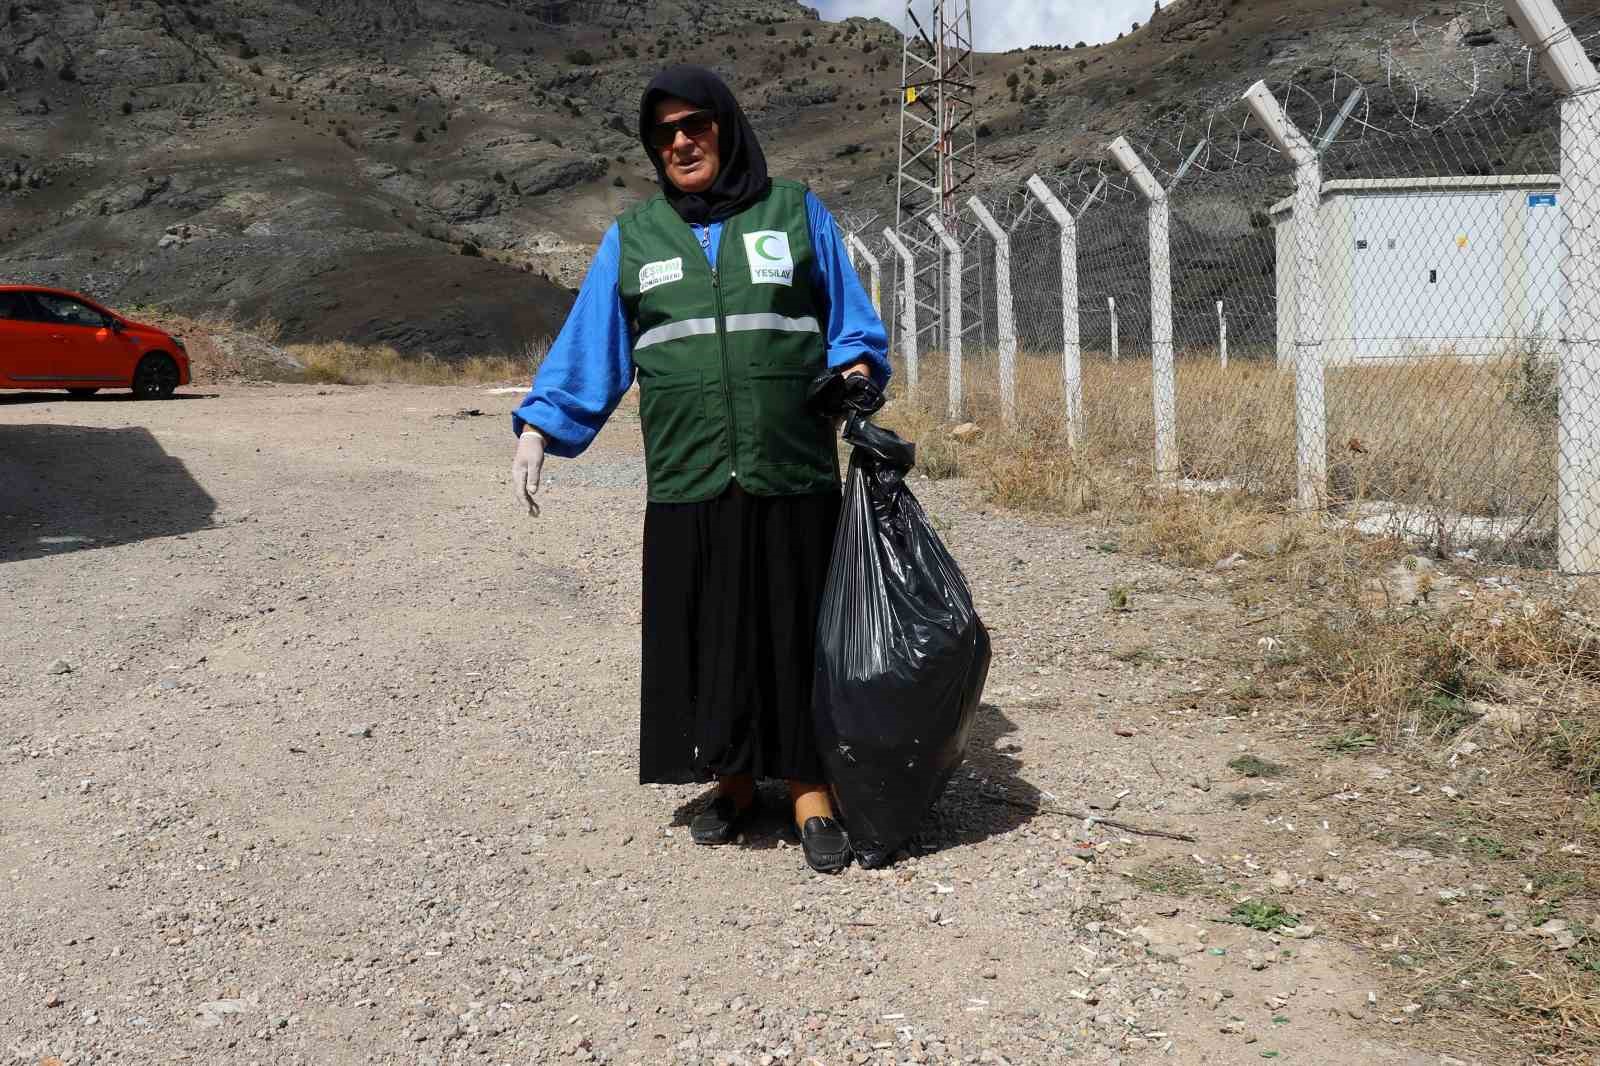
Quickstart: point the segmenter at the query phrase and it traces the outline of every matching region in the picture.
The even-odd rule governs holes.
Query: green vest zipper
[[[730,443],[730,480],[737,480],[737,440],[736,421],[730,385],[731,371],[729,366],[726,333],[726,318],[723,305],[720,280],[723,257],[727,243],[725,239],[719,243],[715,264],[711,265],[711,279],[716,301],[718,346],[723,370],[722,379],[722,390]],[[709,225],[700,228],[703,247],[709,252]],[[727,237],[726,226],[723,236]]]

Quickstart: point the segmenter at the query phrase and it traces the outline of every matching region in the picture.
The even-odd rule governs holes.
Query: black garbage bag
[[[881,389],[860,375],[841,382],[834,378],[813,383],[811,400],[819,412],[847,418],[843,436],[853,446],[841,514],[818,622],[813,712],[824,762],[858,861],[867,868],[884,866],[910,842],[963,758],[987,676],[991,652],[988,634],[978,617],[966,581],[904,479],[914,463],[914,445],[867,420],[882,404]]]

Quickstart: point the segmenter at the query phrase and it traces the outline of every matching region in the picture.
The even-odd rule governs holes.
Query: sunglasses
[[[683,116],[676,120],[655,123],[649,130],[649,143],[658,150],[663,150],[673,145],[680,131],[691,140],[697,139],[704,136],[712,130],[716,122],[716,114],[710,110],[698,110]]]

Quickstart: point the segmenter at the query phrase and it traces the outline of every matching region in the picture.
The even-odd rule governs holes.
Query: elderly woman
[[[811,715],[815,626],[841,501],[834,426],[806,408],[807,385],[826,368],[869,374],[882,385],[889,377],[885,331],[847,260],[837,226],[818,199],[800,183],[770,179],[756,135],[726,84],[708,70],[683,65],[654,77],[642,97],[639,133],[660,180],[661,193],[626,212],[607,230],[571,313],[512,420],[518,441],[512,474],[516,492],[533,514],[544,455],[575,457],[587,447],[634,380],[638,378],[648,489],[643,539],[640,777],[642,783],[718,782],[714,797],[689,825],[696,844],[736,841],[755,806],[757,778],[786,780],[795,828],[810,867],[835,873],[850,863],[849,842],[833,814]]]

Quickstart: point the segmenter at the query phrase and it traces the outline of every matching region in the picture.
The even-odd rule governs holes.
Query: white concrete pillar
[[[883,231],[885,239],[898,256],[901,264],[901,298],[903,302],[898,323],[902,347],[902,355],[905,362],[910,393],[915,395],[919,378],[917,328],[917,308],[915,294],[915,262],[913,252],[898,238],[893,229],[887,228]]]
[[[1168,196],[1125,138],[1120,137],[1110,145],[1110,153],[1119,166],[1133,181],[1148,202],[1149,264],[1153,403],[1156,428],[1155,469],[1158,483],[1168,485],[1176,482],[1179,470],[1170,255],[1170,221]]]
[[[1557,459],[1558,565],[1562,572],[1584,574],[1600,573],[1600,75],[1551,0],[1506,0],[1506,11],[1530,48],[1538,54],[1542,68],[1563,95],[1560,144],[1561,202],[1564,223],[1562,269],[1565,297],[1560,327],[1558,455]]]
[[[1295,347],[1297,474],[1297,502],[1306,510],[1320,509],[1327,501],[1327,465],[1325,371],[1322,330],[1323,295],[1320,268],[1322,246],[1320,228],[1321,169],[1319,157],[1303,134],[1290,121],[1264,82],[1257,82],[1243,95],[1253,114],[1295,165],[1294,224]]]
[[[1218,299],[1216,306],[1218,321],[1219,353],[1221,369],[1226,369],[1228,365],[1227,330],[1227,321],[1224,308],[1224,301]]]
[[[854,247],[855,254],[867,264],[870,281],[869,291],[871,300],[881,319],[882,312],[881,295],[881,265],[878,258],[859,237],[853,236],[850,239]]]
[[[999,377],[1003,423],[1014,426],[1016,419],[1016,405],[1015,390],[1017,342],[1011,281],[1011,250],[1009,234],[995,219],[975,195],[967,201],[973,213],[995,242],[996,311],[997,315]]]
[[[1558,564],[1562,572],[1589,574],[1600,572],[1600,91],[1589,91],[1563,101],[1561,145],[1562,205],[1564,224],[1562,273],[1566,292],[1561,330],[1562,340],[1559,365]]]
[[[1084,438],[1083,391],[1081,352],[1081,327],[1079,318],[1076,220],[1038,175],[1028,178],[1027,186],[1058,226],[1060,237],[1060,280],[1062,315],[1062,369],[1068,447],[1076,449]]]
[[[929,214],[925,221],[935,233],[946,251],[948,268],[946,319],[948,382],[948,416],[952,422],[960,419],[962,408],[962,370],[963,296],[962,288],[964,259],[962,247],[948,231],[937,214]]]
[[[1119,325],[1115,297],[1107,297],[1110,326],[1110,360],[1114,363],[1119,362]]]

